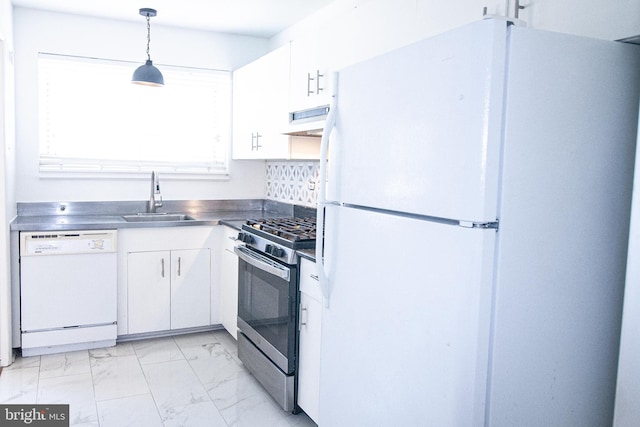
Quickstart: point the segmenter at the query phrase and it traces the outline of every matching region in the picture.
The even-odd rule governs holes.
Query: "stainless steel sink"
[[[188,221],[196,219],[188,215],[182,214],[160,213],[136,213],[138,214],[124,215],[123,219],[128,222],[150,222],[155,221],[159,222],[170,221]]]

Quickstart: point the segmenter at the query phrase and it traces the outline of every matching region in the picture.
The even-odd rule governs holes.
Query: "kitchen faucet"
[[[155,213],[157,207],[161,207],[163,205],[161,191],[160,193],[159,179],[155,171],[152,171],[151,178],[151,186],[150,197],[147,208],[148,213]]]

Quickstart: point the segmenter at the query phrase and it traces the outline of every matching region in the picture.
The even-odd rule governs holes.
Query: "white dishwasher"
[[[117,334],[117,230],[89,230],[85,231],[35,232],[20,232],[21,347],[23,356],[27,356],[109,346],[115,345]]]

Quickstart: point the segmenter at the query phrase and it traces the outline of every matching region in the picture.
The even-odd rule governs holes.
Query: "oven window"
[[[291,314],[289,310],[291,298],[289,281],[277,277],[251,265],[240,259],[238,315],[243,320],[274,347],[284,356],[288,357],[288,350],[293,344],[295,328]]]

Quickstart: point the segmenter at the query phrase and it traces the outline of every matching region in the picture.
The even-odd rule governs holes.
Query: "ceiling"
[[[11,0],[14,6],[106,18],[139,22],[146,19],[139,15],[139,8],[152,8],[157,10],[157,16],[152,19],[152,24],[167,25],[202,30],[269,38],[302,19],[329,4],[335,0],[166,0]]]

